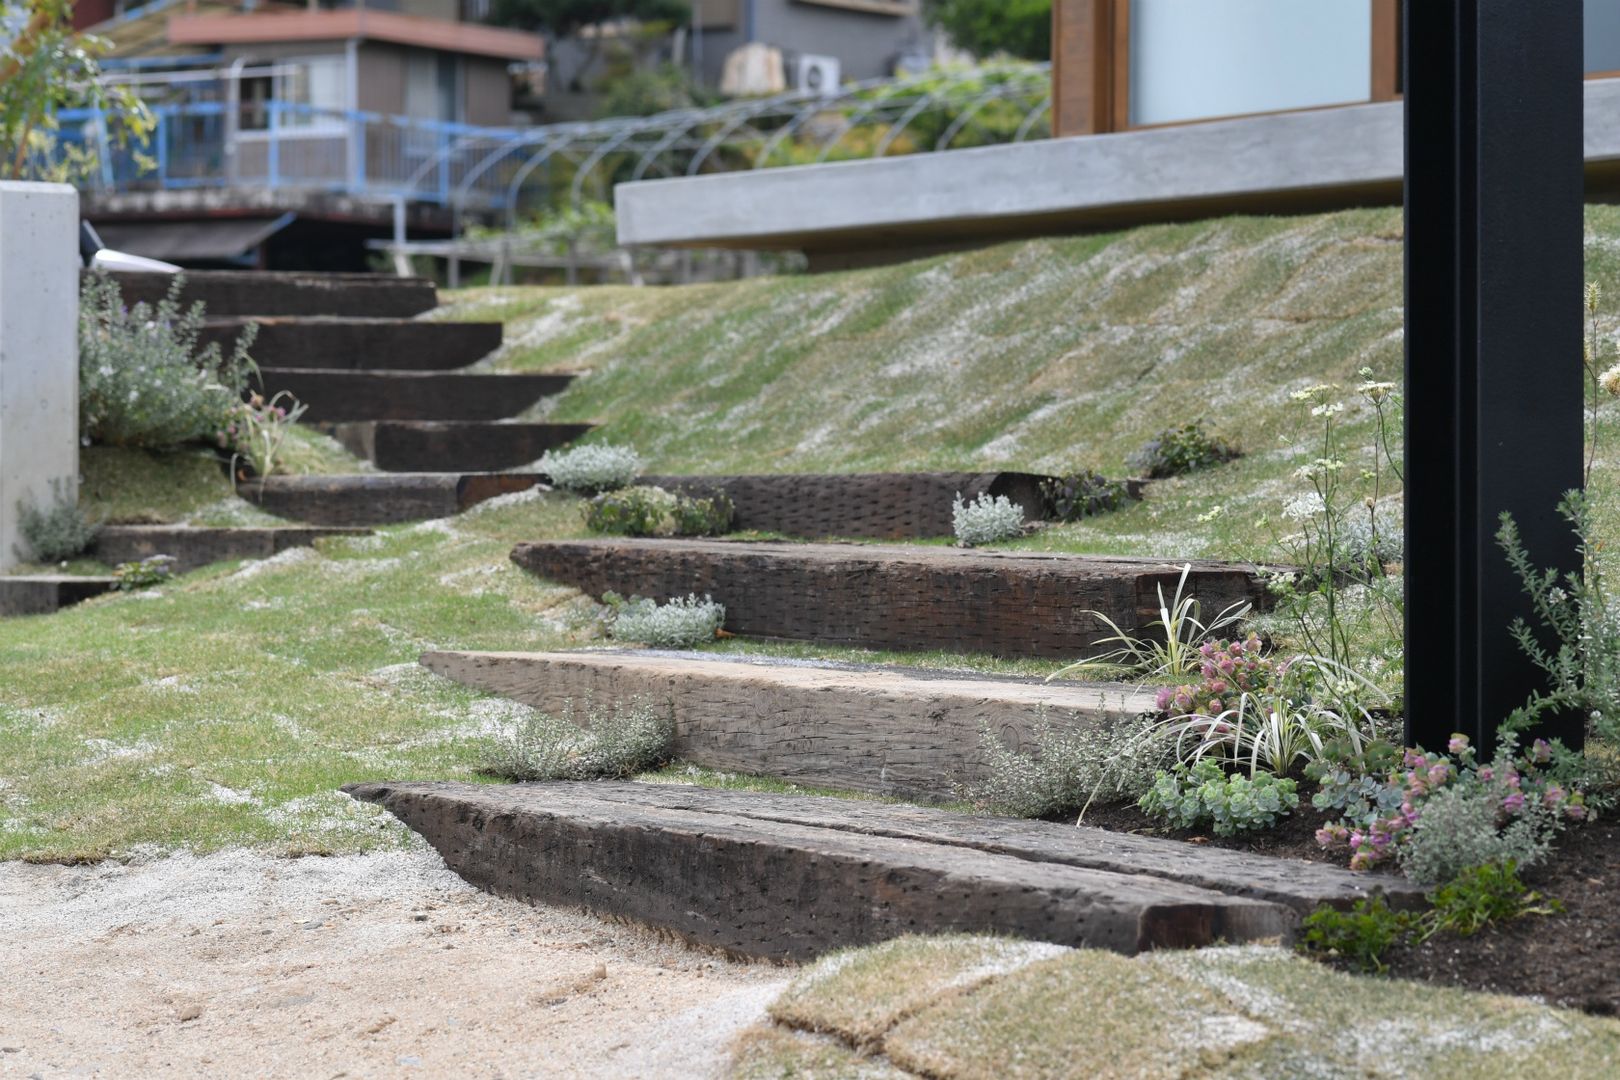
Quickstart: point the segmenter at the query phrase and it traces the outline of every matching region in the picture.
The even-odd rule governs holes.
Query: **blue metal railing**
[[[217,100],[152,106],[156,126],[146,147],[120,146],[109,136],[106,116],[97,109],[70,109],[58,113],[58,139],[95,151],[100,169],[89,185],[107,191],[250,187],[324,190],[348,195],[444,204],[451,201],[484,209],[500,209],[506,197],[503,177],[478,178],[463,192],[462,182],[474,165],[515,131],[413,119],[360,111],[327,110],[275,100],[244,102],[235,108]]]
[[[994,64],[975,68],[949,68],[843,86],[831,92],[796,91],[656,114],[507,128],[418,120],[367,112],[321,109],[274,100],[239,99],[241,72],[222,73],[214,80],[186,78],[189,101],[153,106],[158,130],[141,155],[109,143],[102,115],[81,109],[60,113],[60,140],[81,142],[101,166],[91,185],[110,190],[206,188],[318,189],[364,198],[439,204],[462,210],[505,212],[510,220],[524,206],[609,198],[615,182],[906,153],[929,152],[1047,137],[1051,105],[1048,65]]]

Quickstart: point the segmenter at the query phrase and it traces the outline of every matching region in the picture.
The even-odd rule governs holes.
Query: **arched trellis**
[[[871,153],[883,157],[919,118],[944,109],[955,113],[942,135],[918,151],[946,148],[992,101],[1020,102],[1025,115],[1010,136],[1002,129],[1001,141],[1024,141],[1051,109],[1049,65],[1021,65],[984,68],[944,69],[898,79],[877,79],[848,85],[831,94],[795,92],[733,102],[712,108],[672,110],[651,116],[562,123],[529,128],[471,131],[447,141],[417,167],[403,186],[419,198],[439,198],[439,186],[429,181],[443,170],[453,176],[447,200],[458,217],[478,200],[481,208],[502,211],[509,226],[514,225],[525,188],[552,161],[573,162],[567,198],[576,205],[584,199],[598,173],[623,167],[610,161],[635,159],[629,179],[640,180],[652,175],[692,175],[716,165],[720,148],[757,143],[743,158],[742,168],[768,167],[782,146],[803,137],[817,118],[839,115],[831,133],[814,135],[816,160],[824,160],[849,134],[867,125],[886,125]]]
[[[973,99],[964,107],[942,133],[933,148],[936,152],[948,149],[952,141],[983,108],[992,102],[1005,98],[1004,88],[996,87]]]

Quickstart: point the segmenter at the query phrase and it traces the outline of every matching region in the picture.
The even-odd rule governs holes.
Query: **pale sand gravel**
[[[489,897],[450,874],[434,851],[285,859],[238,851],[205,856],[175,855],[129,866],[63,867],[0,863],[0,1077],[465,1077],[695,1078],[724,1075],[732,1036],[759,1019],[791,973],[780,967],[739,964],[582,914]]]

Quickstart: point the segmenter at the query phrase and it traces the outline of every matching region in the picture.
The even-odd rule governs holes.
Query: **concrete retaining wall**
[[[79,449],[77,324],[79,273],[77,192],[69,185],[0,181],[0,570],[20,562],[19,503],[48,508],[55,499],[76,500]]]
[[[1403,105],[1396,102],[1249,117],[1215,122],[888,158],[626,183],[616,187],[619,241],[628,245],[801,249],[812,253],[941,248],[991,240],[1235,212],[1274,213],[1399,201],[1403,168]],[[1593,187],[1613,187],[1620,156],[1620,78],[1586,82],[1586,154]]]

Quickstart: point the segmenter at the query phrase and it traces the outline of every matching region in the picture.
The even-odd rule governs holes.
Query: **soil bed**
[[[1338,850],[1325,850],[1315,841],[1314,832],[1332,819],[1309,805],[1309,794],[1301,786],[1301,805],[1272,828],[1230,837],[1220,837],[1206,829],[1173,830],[1162,827],[1133,804],[1092,805],[1085,813],[1083,824],[1115,831],[1167,837],[1195,844],[1206,845],[1310,862],[1344,865],[1349,854]],[[1073,814],[1062,819],[1073,823]]]
[[[1606,1015],[1620,1015],[1620,912],[1614,899],[1620,895],[1620,824],[1600,821],[1573,829],[1560,839],[1547,863],[1522,875],[1530,887],[1564,904],[1565,913],[1550,917],[1528,917],[1463,938],[1440,934],[1418,947],[1398,949],[1385,959],[1392,975],[1479,990],[1540,997],[1548,1002]]]
[[[1620,895],[1620,824],[1601,821],[1571,829],[1559,838],[1547,863],[1521,875],[1529,887],[1564,904],[1565,913],[1552,917],[1530,916],[1465,938],[1441,933],[1419,946],[1397,948],[1385,956],[1389,975],[1476,990],[1541,998],[1546,1002],[1605,1015],[1620,1015],[1620,912],[1613,899]],[[1132,804],[1094,805],[1085,814],[1084,824],[1116,831],[1153,835],[1303,861],[1343,865],[1349,856],[1343,849],[1323,850],[1315,841],[1313,832],[1331,819],[1308,804],[1309,794],[1301,785],[1301,806],[1274,829],[1224,839],[1201,830],[1165,830]]]

